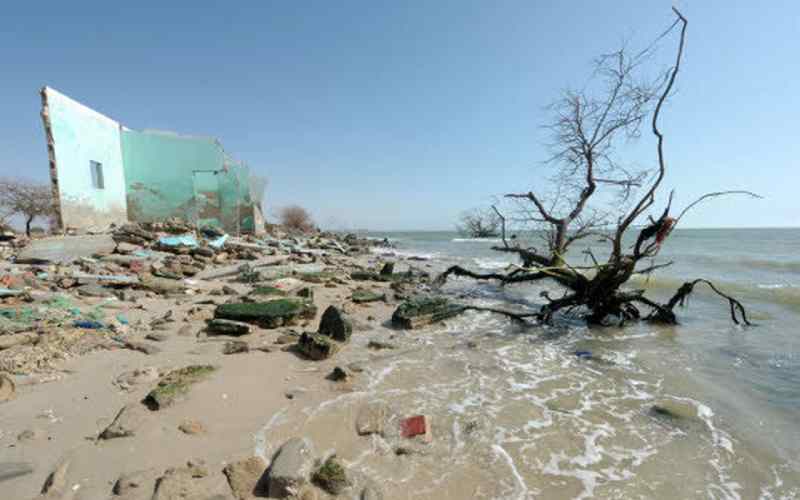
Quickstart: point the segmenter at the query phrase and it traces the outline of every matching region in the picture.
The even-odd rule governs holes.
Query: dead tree
[[[500,217],[491,209],[474,208],[464,212],[459,217],[459,222],[456,227],[460,234],[473,238],[488,238],[498,236],[498,231],[500,227]]]
[[[24,218],[27,236],[31,235],[31,224],[38,217],[49,217],[55,213],[52,194],[52,188],[48,185],[25,180],[7,180],[0,180],[0,208],[3,212],[5,217],[20,215]]]
[[[298,205],[291,205],[281,209],[279,216],[279,220],[286,230],[293,232],[307,233],[314,230],[314,223],[310,213],[304,208]]]
[[[590,324],[604,324],[613,317],[621,322],[643,318],[652,321],[676,324],[675,306],[683,303],[698,284],[705,284],[730,303],[732,321],[750,324],[741,303],[706,280],[700,279],[685,283],[668,302],[661,304],[645,297],[644,290],[623,288],[635,273],[646,274],[670,264],[649,264],[687,211],[703,200],[734,193],[757,196],[745,191],[721,191],[704,195],[676,216],[672,215],[672,194],[657,218],[650,217],[628,248],[624,239],[652,208],[666,172],[665,137],[659,125],[659,118],[665,103],[671,95],[681,67],[688,21],[678,10],[673,8],[676,19],[646,50],[632,55],[625,49],[602,56],[596,60],[595,75],[599,80],[599,89],[567,92],[550,107],[555,119],[547,126],[552,135],[551,156],[547,163],[556,168],[552,194],[543,195],[531,192],[505,194],[505,198],[517,205],[516,222],[522,221],[543,237],[542,247],[523,246],[516,240],[511,245],[506,237],[506,219],[497,208],[493,207],[501,222],[502,246],[493,247],[497,251],[517,254],[522,265],[509,272],[480,274],[458,266],[449,267],[436,281],[442,285],[450,275],[497,281],[505,285],[553,280],[565,290],[562,296],[553,298],[543,292],[546,302],[535,317],[546,323],[559,311],[580,311]],[[635,171],[622,165],[617,154],[618,143],[624,139],[637,138],[647,118],[655,139],[657,164],[653,172]],[[645,81],[637,74],[658,43],[678,29],[678,44],[673,66],[653,81]],[[591,237],[609,244],[609,258],[600,263],[589,250],[590,266],[569,265],[566,258],[569,248],[576,242]]]

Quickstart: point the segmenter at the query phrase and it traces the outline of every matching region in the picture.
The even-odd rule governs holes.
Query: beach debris
[[[298,341],[297,346],[300,353],[313,360],[321,360],[326,359],[334,355],[339,349],[338,343],[327,336],[316,333],[303,332]]]
[[[122,474],[115,483],[111,492],[118,496],[134,499],[143,498],[149,499],[155,488],[155,483],[160,475],[159,471],[154,468],[149,468],[143,470]]]
[[[266,481],[264,475],[267,465],[261,457],[257,456],[251,456],[251,457],[226,465],[223,471],[234,497],[240,500],[247,500],[253,498],[254,495],[259,496],[265,496],[268,494]]]
[[[35,239],[16,256],[15,264],[68,264],[83,258],[88,258],[97,254],[110,254],[114,249],[115,245],[114,241],[110,235],[105,234],[101,235],[63,236]]]
[[[12,399],[16,396],[16,390],[14,381],[7,375],[0,373],[0,402],[8,401]]]
[[[284,296],[288,295],[287,291],[284,289],[276,287],[278,286],[266,285],[262,285],[254,288],[250,293],[252,295],[275,296]]]
[[[650,415],[663,421],[678,425],[687,424],[694,424],[705,425],[705,422],[700,415],[697,403],[687,399],[682,399],[670,397],[665,397],[656,401],[651,407],[649,413]]]
[[[35,428],[33,429],[27,429],[21,432],[17,436],[17,441],[22,442],[27,442],[39,440],[45,437],[46,433],[40,429]]]
[[[381,277],[391,277],[394,273],[394,262],[386,262],[381,269],[379,273]]]
[[[349,370],[340,366],[336,366],[326,378],[329,380],[337,382],[343,382],[348,380],[351,378],[351,374]]]
[[[264,328],[275,328],[286,325],[291,325],[302,319],[313,319],[316,313],[316,307],[313,303],[300,299],[290,298],[274,299],[268,302],[220,304],[214,312],[215,318],[232,320],[255,324]]]
[[[353,328],[352,323],[346,314],[335,306],[331,305],[323,313],[318,329],[319,334],[327,336],[339,342],[345,342],[349,341]]]
[[[216,318],[210,320],[207,325],[207,331],[209,334],[220,335],[242,336],[251,333],[252,325],[244,322]]]
[[[367,344],[367,348],[377,350],[392,349],[396,349],[397,347],[395,344],[379,340],[372,339]]]
[[[161,352],[160,348],[150,343],[133,340],[127,340],[122,343],[124,348],[140,352],[144,354],[151,355],[157,354]]]
[[[159,376],[157,368],[150,366],[127,371],[117,376],[113,383],[122,390],[127,391],[133,390],[136,386],[153,383],[158,380]]]
[[[308,479],[313,467],[313,452],[311,443],[308,439],[295,437],[290,439],[283,444],[275,456],[270,466],[268,481],[268,492],[270,497],[281,498],[289,496],[294,492],[299,491],[304,485],[308,484]]]
[[[222,352],[226,355],[236,354],[241,353],[245,353],[249,352],[250,348],[248,343],[244,341],[236,340],[225,342]]]
[[[171,371],[161,378],[156,388],[151,391],[145,398],[144,403],[152,410],[159,410],[170,406],[183,399],[187,396],[191,386],[205,379],[217,369],[211,365],[191,365],[186,367]]]
[[[194,476],[191,469],[187,468],[168,469],[156,482],[155,491],[151,500],[201,499],[209,497],[206,488]]]
[[[418,297],[418,298],[406,300],[395,310],[392,316],[392,325],[399,328],[408,329],[412,329],[417,328],[448,319],[460,314],[465,310],[464,306],[452,303],[448,299],[441,297]]]
[[[362,436],[366,435],[375,434],[384,435],[385,425],[388,413],[388,408],[384,403],[378,402],[372,402],[360,408],[357,415],[355,425],[357,434]]]
[[[345,469],[335,455],[331,455],[314,471],[311,478],[313,483],[332,495],[340,495],[351,483],[347,476]]]
[[[357,288],[352,292],[351,299],[355,303],[366,303],[386,300],[386,294],[381,294],[374,292],[361,288]]]
[[[67,473],[70,466],[70,460],[61,460],[53,471],[47,477],[42,487],[41,491],[44,498],[59,498],[66,493],[67,483]]]
[[[422,436],[422,440],[425,442],[432,442],[432,437],[430,421],[430,417],[426,415],[417,415],[400,420],[400,432],[402,437],[406,438],[410,438],[418,436]]]
[[[144,420],[147,410],[140,404],[136,403],[126,405],[119,411],[111,424],[101,432],[98,438],[104,440],[133,436]]]
[[[207,432],[205,425],[201,422],[193,419],[185,419],[178,425],[178,429],[185,434],[189,435],[193,435],[204,434]]]

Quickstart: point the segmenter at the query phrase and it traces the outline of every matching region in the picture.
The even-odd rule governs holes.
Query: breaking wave
[[[800,310],[800,286],[783,283],[765,283],[757,284],[712,280],[719,289],[736,297],[741,300],[758,301],[782,305],[793,309]],[[629,281],[635,286],[656,292],[664,292],[672,295],[686,280],[668,277],[660,277],[635,275]],[[702,296],[714,296],[713,291],[704,286],[700,285],[694,291]]]

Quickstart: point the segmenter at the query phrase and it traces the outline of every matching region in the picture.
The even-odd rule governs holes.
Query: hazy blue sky
[[[537,187],[543,175],[545,106],[564,86],[584,84],[592,57],[617,47],[623,38],[643,44],[673,21],[669,1],[341,1],[314,2],[265,1],[209,2],[6,2],[0,24],[0,174],[47,179],[47,164],[38,90],[46,83],[133,128],[156,128],[218,137],[229,152],[269,178],[267,205],[271,208],[297,202],[309,208],[321,224],[376,229],[450,229],[459,210],[486,202],[491,195]],[[685,220],[689,226],[756,226],[800,225],[800,3],[796,1],[682,1],[677,4],[690,20],[685,65],[675,98],[664,114],[670,169],[666,184],[676,188],[678,206],[709,190],[747,188],[765,195],[765,200],[726,199],[710,203]],[[632,161],[652,163],[651,149],[645,143],[633,153]],[[674,38],[663,49],[670,56]]]

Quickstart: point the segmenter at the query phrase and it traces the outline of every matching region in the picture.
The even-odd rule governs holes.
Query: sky
[[[585,86],[593,57],[626,43],[642,48],[672,22],[671,1],[595,1],[329,1],[141,2],[8,2],[0,21],[0,176],[47,180],[48,166],[38,90],[47,84],[134,129],[150,128],[217,137],[228,152],[268,179],[265,203],[268,219],[282,206],[297,204],[307,207],[321,226],[342,229],[409,230],[452,229],[460,211],[489,203],[493,196],[544,188],[548,138],[542,126],[548,119],[547,105],[565,89]],[[675,204],[681,208],[708,190],[746,189],[758,192],[764,199],[727,198],[714,200],[692,211],[682,222],[687,227],[800,226],[800,143],[797,126],[800,115],[800,4],[796,0],[763,2],[679,0],[677,4],[689,21],[685,59],[675,94],[663,114],[668,166],[664,187],[676,189]],[[653,140],[647,135],[623,157],[632,164],[654,166]],[[677,38],[663,41],[654,69],[663,69],[672,56]]]

